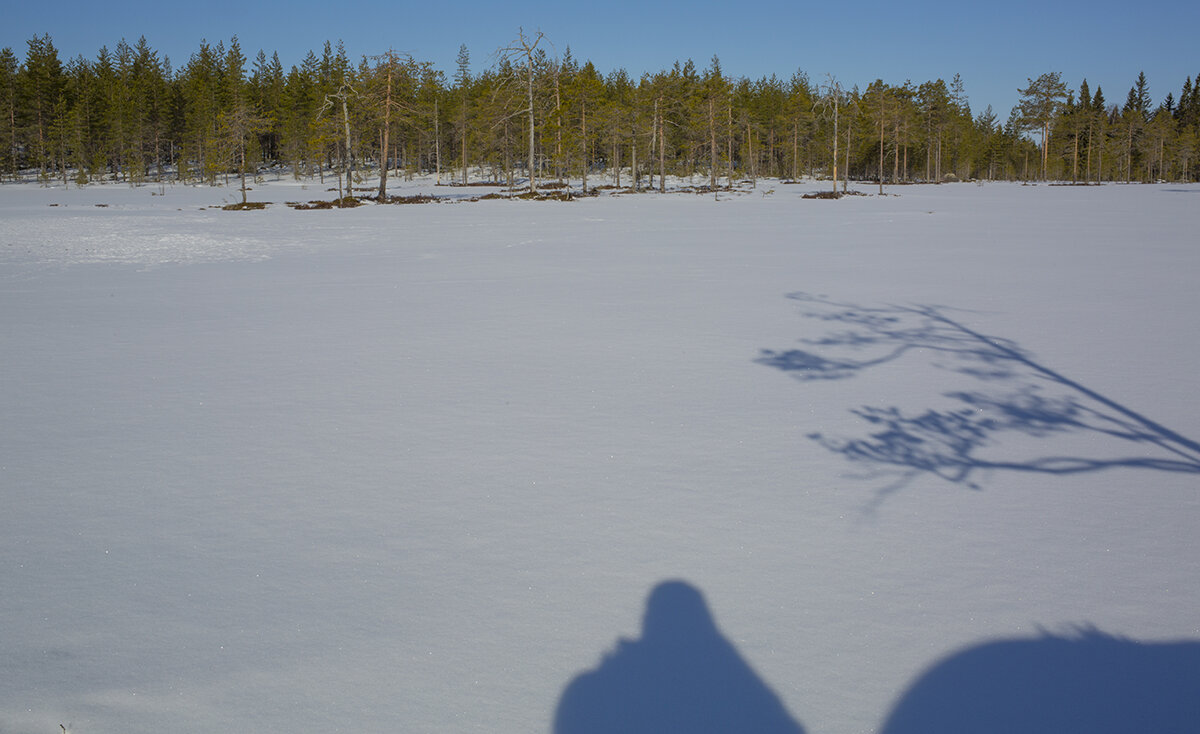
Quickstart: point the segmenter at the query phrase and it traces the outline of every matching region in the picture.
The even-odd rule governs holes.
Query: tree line
[[[713,188],[762,176],[792,179],[815,175],[845,186],[851,178],[890,183],[976,179],[1053,179],[1079,182],[1197,180],[1196,150],[1200,141],[1200,75],[1155,106],[1144,74],[1139,74],[1122,105],[1108,102],[1101,88],[1069,89],[1058,73],[1043,74],[1019,91],[1020,101],[1003,123],[990,106],[973,115],[961,78],[891,85],[880,80],[849,88],[830,75],[815,81],[802,72],[754,79],[726,75],[715,55],[703,70],[690,60],[635,78],[622,68],[602,74],[591,62],[549,56],[541,35],[521,32],[485,71],[473,72],[465,45],[449,78],[430,63],[390,51],[351,61],[342,44],[329,44],[285,70],[277,54],[246,58],[236,37],[212,45],[205,41],[179,69],[143,39],[62,62],[49,34],[29,39],[23,61],[8,47],[0,52],[0,176],[86,184],[97,180],[215,182],[273,167],[299,177],[335,178],[346,193],[370,171],[384,196],[389,176],[435,173],[441,183],[503,182],[535,188],[570,179],[593,185],[665,188],[668,176],[690,176]]]

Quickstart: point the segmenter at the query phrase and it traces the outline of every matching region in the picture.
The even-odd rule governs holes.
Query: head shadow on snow
[[[1010,734],[1061,734],[1065,732],[1087,732],[1091,734],[1119,734],[1136,731],[1181,734],[1200,731],[1200,641],[1145,643],[1106,635],[1091,628],[1066,636],[1046,634],[1037,638],[987,641],[949,655],[918,676],[893,707],[880,732],[884,734]]]
[[[881,497],[924,472],[976,489],[979,473],[995,470],[1063,475],[1121,467],[1200,474],[1200,444],[1170,429],[1042,363],[1012,340],[979,333],[955,317],[952,308],[928,305],[863,306],[795,292],[787,297],[805,304],[805,316],[827,323],[830,329],[820,338],[801,340],[808,349],[763,350],[755,362],[787,372],[803,382],[848,379],[872,370],[923,357],[935,360],[932,368],[955,372],[976,388],[944,393],[938,406],[914,411],[895,406],[863,406],[850,411],[871,426],[866,436],[836,437],[814,432],[809,438],[857,463],[899,473],[899,479],[881,492]],[[1090,438],[1088,456],[1075,451],[1017,456],[1005,449],[1004,438],[1019,436],[1038,439],[1038,445],[1053,447],[1055,439]]]
[[[1195,734],[1200,720],[1200,640],[1141,642],[1082,627],[1063,635],[1044,632],[1038,637],[987,640],[948,654],[917,674],[882,721],[880,734],[1061,734],[1065,732],[1112,734],[1146,730],[1162,734]],[[758,734],[802,734],[806,731],[718,629],[701,592],[684,581],[666,581],[653,588],[647,601],[641,638],[621,641],[596,667],[573,678],[559,698],[552,734],[633,734],[754,732]]]
[[[802,726],[792,718],[779,698],[756,673],[718,629],[701,592],[684,581],[666,581],[654,587],[647,600],[640,639],[619,641],[614,651],[606,655],[597,668],[578,675],[562,693],[555,716],[553,734],[660,734],[664,732],[687,732],[691,734],[723,734],[729,732],[755,732],[759,734],[805,734]]]

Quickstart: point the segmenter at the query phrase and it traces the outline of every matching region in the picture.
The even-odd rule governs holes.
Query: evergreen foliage
[[[1139,73],[1122,106],[1107,106],[1102,90],[1082,80],[1076,93],[1054,71],[1030,80],[1005,125],[990,107],[973,116],[961,77],[890,86],[877,79],[865,89],[813,85],[802,71],[788,77],[732,78],[715,55],[702,71],[691,60],[635,77],[622,68],[605,73],[567,51],[553,59],[539,39],[521,34],[491,68],[472,72],[468,48],[461,46],[452,78],[425,63],[390,52],[352,64],[342,44],[325,46],[286,70],[277,55],[259,51],[250,62],[235,36],[227,44],[205,42],[176,70],[141,38],[132,45],[123,40],[89,60],[81,56],[62,62],[49,34],[29,39],[23,60],[11,48],[0,49],[0,177],[34,176],[83,184],[105,178],[135,184],[167,178],[212,183],[274,167],[300,177],[334,177],[349,191],[364,170],[401,176],[434,171],[444,183],[503,182],[514,186],[582,179],[585,188],[597,185],[662,188],[668,175],[696,177],[714,189],[762,176],[852,178],[890,184],[958,178],[1152,181],[1200,179],[1200,77],[1189,77],[1156,108],[1144,73]]]

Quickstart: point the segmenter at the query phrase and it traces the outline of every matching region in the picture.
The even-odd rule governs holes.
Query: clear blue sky
[[[1140,70],[1146,72],[1156,105],[1171,91],[1177,96],[1186,77],[1200,75],[1200,1],[1148,0],[1133,2],[934,1],[913,3],[761,0],[757,2],[698,0],[692,2],[535,0],[523,3],[413,0],[275,3],[210,0],[185,6],[159,0],[7,2],[0,25],[0,47],[11,47],[22,60],[30,37],[49,32],[63,60],[80,55],[93,60],[101,46],[114,47],[122,37],[132,44],[141,35],[178,69],[204,40],[227,42],[235,33],[251,62],[259,50],[278,52],[285,69],[300,62],[309,49],[319,53],[325,41],[343,41],[352,60],[395,48],[452,74],[460,44],[468,46],[474,72],[493,64],[496,50],[515,38],[519,27],[544,33],[558,56],[569,46],[577,60],[591,60],[603,74],[621,66],[636,77],[691,58],[703,70],[716,53],[726,74],[754,78],[775,74],[784,79],[800,68],[815,82],[833,75],[846,86],[865,86],[878,77],[893,85],[961,75],[974,113],[991,104],[1002,122],[1030,77],[1057,70],[1073,90],[1085,76],[1093,90],[1100,84],[1108,101],[1121,103]]]

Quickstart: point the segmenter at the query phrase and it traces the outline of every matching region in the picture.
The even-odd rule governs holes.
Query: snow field
[[[325,196],[286,181],[263,183],[250,196],[275,205],[246,213],[208,208],[239,197],[231,189],[0,186],[0,476],[4,509],[0,514],[0,732],[160,732],[166,730],[548,732],[563,687],[639,628],[648,591],[662,580],[683,578],[703,592],[722,632],[810,734],[874,732],[910,683],[943,657],[997,638],[1031,638],[1081,625],[1144,642],[1200,639],[1197,474],[1125,466],[1066,475],[996,469],[971,476],[979,490],[919,472],[904,481],[887,467],[851,461],[808,436],[865,437],[874,430],[850,411],[874,405],[916,413],[962,407],[949,392],[1073,394],[1019,367],[980,379],[953,357],[921,348],[843,379],[808,380],[762,363],[763,350],[827,352],[816,341],[851,327],[811,316],[831,301],[864,309],[927,303],[979,333],[1010,340],[1052,370],[1194,442],[1200,435],[1194,392],[1198,187],[961,185],[889,187],[894,196],[801,201],[824,184],[768,186],[740,196],[626,195],[565,203],[492,201],[299,212],[281,203]],[[1160,449],[1087,430],[995,434],[979,451],[990,460],[1018,463],[1042,456],[1159,457]],[[392,185],[400,193],[432,190],[421,181]]]

